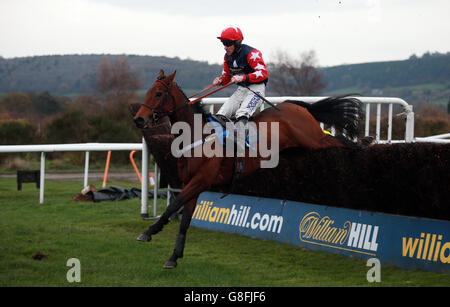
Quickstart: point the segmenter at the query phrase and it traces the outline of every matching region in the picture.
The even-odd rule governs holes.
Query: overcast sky
[[[425,51],[450,52],[450,0],[444,0],[339,0],[302,0],[225,0],[221,1],[203,0],[146,0],[0,0],[0,56],[7,58],[40,55],[71,54],[115,54],[160,55],[206,61],[210,63],[222,63],[224,50],[217,38],[223,28],[231,25],[240,27],[243,32],[245,43],[262,51],[265,61],[269,62],[277,50],[283,50],[294,56],[312,49],[316,51],[318,64],[322,66],[390,60],[403,60],[414,54],[421,56]]]

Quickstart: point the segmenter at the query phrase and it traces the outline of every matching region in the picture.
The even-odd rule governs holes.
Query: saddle
[[[245,136],[245,143],[244,147],[238,142],[237,133],[239,126],[236,126],[236,122],[231,118],[222,115],[214,114],[210,114],[207,118],[208,121],[216,125],[215,126],[216,133],[210,135],[210,136],[206,137],[205,141],[213,140],[216,137],[218,137],[221,144],[225,146],[227,138],[232,140],[237,148],[239,147],[243,149],[247,148],[251,150],[255,150],[254,146],[252,146],[252,143],[248,134],[248,130],[246,131]],[[230,130],[230,124],[227,125],[227,123],[231,123],[232,130]]]

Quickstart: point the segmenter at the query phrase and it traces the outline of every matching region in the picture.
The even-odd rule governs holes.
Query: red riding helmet
[[[238,41],[243,39],[243,35],[241,31],[238,27],[229,27],[224,29],[219,37],[217,37],[218,39],[223,40]]]

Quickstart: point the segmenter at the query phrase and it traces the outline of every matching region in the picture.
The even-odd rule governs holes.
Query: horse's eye
[[[156,97],[161,97],[162,95],[162,93],[161,92],[157,92],[156,95]]]

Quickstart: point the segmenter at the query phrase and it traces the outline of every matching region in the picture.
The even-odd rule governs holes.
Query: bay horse
[[[267,133],[259,135],[260,141],[265,138],[266,144],[271,144],[273,122],[278,124],[278,141],[279,151],[292,147],[299,147],[307,149],[315,149],[348,146],[345,142],[323,132],[318,121],[346,130],[347,134],[352,137],[356,135],[361,107],[360,101],[356,98],[342,96],[326,98],[311,105],[300,101],[288,101],[278,104],[279,110],[272,108],[265,109],[252,119],[257,124],[267,122]],[[144,232],[138,236],[137,241],[149,242],[154,235],[161,231],[164,225],[168,223],[170,216],[184,206],[179,231],[172,255],[164,265],[164,268],[175,268],[177,264],[177,259],[182,258],[187,232],[196,204],[199,194],[213,186],[219,186],[228,184],[235,178],[237,162],[236,157],[220,156],[208,157],[204,155],[197,157],[180,156],[177,161],[178,175],[182,185],[182,191],[176,198],[172,200],[161,217]],[[156,123],[162,118],[168,117],[172,125],[178,122],[185,122],[193,129],[195,114],[202,113],[202,128],[206,123],[206,117],[199,102],[189,105],[190,101],[174,81],[175,72],[165,77],[162,69],[155,82],[147,92],[144,101],[134,117],[135,125],[140,129]],[[260,168],[260,163],[264,158],[259,154],[255,157],[245,156],[239,159],[241,167],[240,175],[244,177]],[[193,134],[191,141],[196,141]]]

